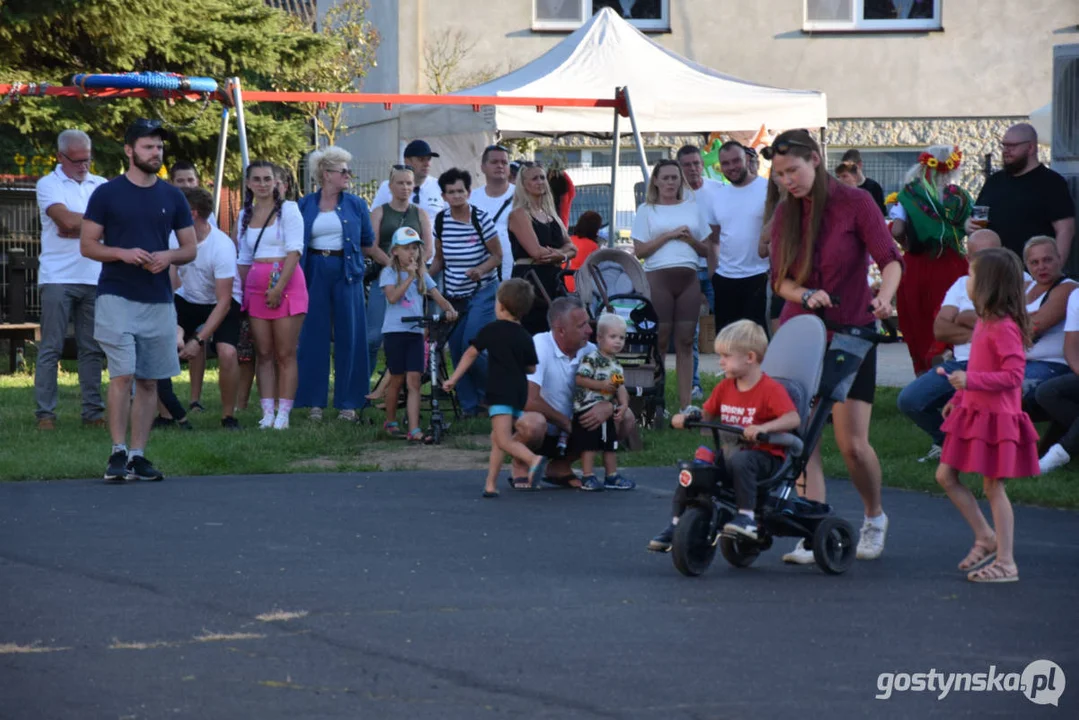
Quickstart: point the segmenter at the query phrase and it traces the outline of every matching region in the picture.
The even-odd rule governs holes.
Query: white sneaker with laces
[[[1070,455],[1064,449],[1060,444],[1054,444],[1039,461],[1040,474],[1045,474],[1062,467],[1068,464],[1071,459]]]
[[[357,411],[350,409],[349,409],[339,411],[338,420],[352,422],[357,422]]]
[[[258,425],[259,429],[268,429],[272,428],[274,424],[275,418],[273,413],[264,414]]]
[[[276,417],[273,423],[273,429],[278,430],[284,430],[289,428],[289,415],[279,412]]]
[[[316,422],[321,422],[323,419],[323,408],[314,407],[309,409],[309,420]]]
[[[918,460],[919,463],[924,463],[932,461],[937,461],[940,459],[942,451],[942,446],[935,444],[933,444],[926,455]]]
[[[791,564],[804,565],[814,564],[815,561],[812,550],[806,548],[803,540],[799,540],[795,547],[789,552],[782,556],[783,562]]]
[[[883,523],[879,526],[866,520],[863,524],[860,533],[860,537],[857,547],[856,557],[860,560],[870,560],[879,558],[884,549],[888,525],[888,517],[882,513]]]

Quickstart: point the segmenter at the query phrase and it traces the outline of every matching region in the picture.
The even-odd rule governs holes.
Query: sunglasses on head
[[[395,164],[391,166],[391,170],[396,171],[411,171],[412,169],[410,166],[402,164]]]
[[[787,155],[795,147],[816,151],[817,149],[814,145],[809,142],[789,138],[774,142],[771,146],[764,148],[761,152],[761,156],[766,160],[770,161],[777,155]]]

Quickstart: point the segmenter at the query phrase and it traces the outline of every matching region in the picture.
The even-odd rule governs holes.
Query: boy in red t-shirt
[[[785,448],[755,441],[760,434],[789,432],[798,429],[801,421],[793,402],[782,385],[763,373],[760,364],[767,348],[767,338],[763,328],[750,320],[741,320],[725,327],[715,341],[715,349],[726,377],[715,388],[703,407],[703,419],[743,427],[743,438],[723,435],[725,466],[733,481],[738,506],[738,515],[724,526],[723,531],[737,533],[756,540],[758,536],[754,513],[757,502],[758,483],[774,474],[779,468],[785,456]],[[672,506],[673,516],[671,523],[649,543],[648,549],[661,552],[669,551],[674,529],[686,505],[685,487],[678,485]],[[687,417],[679,413],[672,418],[672,427],[679,429],[684,428]]]

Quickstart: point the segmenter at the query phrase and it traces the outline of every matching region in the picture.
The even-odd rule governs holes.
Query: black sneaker
[[[176,427],[183,430],[190,431],[194,430],[193,425],[186,419],[176,422]]]
[[[648,550],[656,552],[670,552],[675,526],[672,522],[651,540],[648,545]]]
[[[241,427],[238,421],[232,416],[228,416],[221,420],[221,425],[224,429],[231,430],[240,430]]]
[[[735,518],[723,526],[723,532],[737,534],[754,540],[758,540],[758,527],[754,519],[745,514],[739,513]]]
[[[152,429],[172,428],[177,422],[171,418],[166,418],[159,415],[152,421]]]
[[[194,412],[204,412],[205,410],[204,406],[198,401],[194,401],[189,404],[189,411]]]
[[[128,457],[126,451],[118,451],[111,454],[109,458],[107,468],[104,475],[104,481],[111,483],[121,483],[125,481],[126,477],[126,469]]]
[[[126,467],[126,472],[125,476],[127,480],[141,480],[145,481],[158,482],[164,480],[164,475],[160,471],[153,467],[152,463],[143,456],[139,455],[131,458]]]

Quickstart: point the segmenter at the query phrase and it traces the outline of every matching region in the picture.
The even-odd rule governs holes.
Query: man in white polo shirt
[[[81,256],[79,240],[83,214],[91,193],[107,180],[89,172],[92,156],[92,143],[88,135],[80,130],[68,129],[58,135],[59,163],[53,172],[37,181],[36,191],[42,229],[38,278],[41,302],[41,339],[35,373],[36,418],[39,430],[55,429],[57,396],[57,371],[69,324],[73,320],[78,353],[78,372],[82,398],[82,422],[87,425],[104,426],[101,378],[104,353],[93,338],[96,294],[101,263]]]
[[[496,144],[485,148],[481,158],[481,170],[485,177],[486,185],[472,190],[469,200],[470,204],[485,212],[495,225],[502,251],[501,275],[500,280],[511,279],[513,267],[513,260],[508,231],[508,219],[516,186],[509,181],[509,150]]]
[[[515,426],[515,438],[550,460],[544,481],[550,484],[581,488],[581,482],[573,473],[571,467],[580,454],[572,447],[559,448],[559,435],[571,432],[576,372],[582,358],[597,348],[588,340],[592,332],[587,312],[575,296],[555,298],[548,312],[548,320],[551,330],[533,337],[538,362],[535,373],[528,376],[528,401]],[[600,402],[582,416],[582,424],[589,429],[597,428],[614,415],[614,405],[608,402]],[[615,417],[619,438],[630,438],[635,431],[633,413],[627,408],[621,417]],[[515,459],[513,466],[513,477],[519,485],[527,475],[529,469]]]
[[[439,156],[425,140],[414,140],[406,146],[403,154],[405,165],[412,169],[415,183],[411,203],[425,210],[432,219],[440,211],[449,207],[444,200],[436,177],[430,175],[431,159]],[[389,202],[392,198],[389,186],[389,181],[385,180],[380,185],[371,204],[372,209]]]

